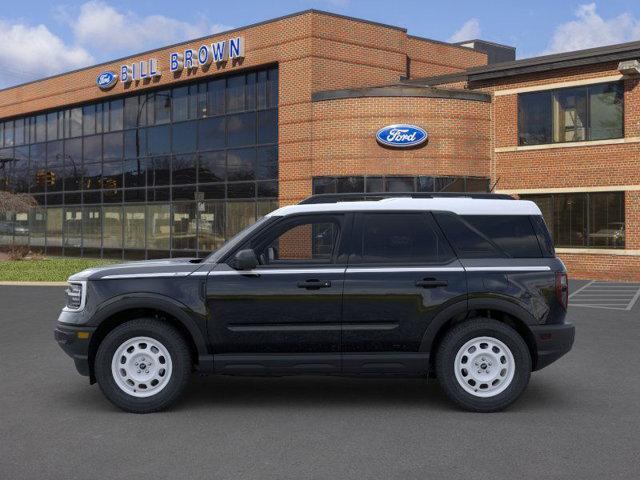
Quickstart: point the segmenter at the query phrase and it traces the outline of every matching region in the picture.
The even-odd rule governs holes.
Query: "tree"
[[[25,212],[37,206],[37,203],[33,196],[23,193],[13,193],[6,191],[0,191],[0,214],[4,214],[12,212]]]

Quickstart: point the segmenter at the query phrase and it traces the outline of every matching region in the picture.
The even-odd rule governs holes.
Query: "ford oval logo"
[[[117,81],[118,77],[115,73],[110,71],[106,71],[101,73],[96,79],[96,83],[99,88],[103,90],[107,90],[114,86]]]
[[[382,128],[377,132],[376,137],[379,143],[390,147],[403,148],[415,147],[422,144],[427,140],[428,136],[427,132],[423,129],[414,125],[404,124],[394,124]]]

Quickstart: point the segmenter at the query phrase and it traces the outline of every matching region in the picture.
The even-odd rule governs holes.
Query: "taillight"
[[[561,272],[557,272],[555,278],[555,284],[556,296],[557,300],[562,306],[565,310],[567,309],[568,301],[569,288],[568,287],[568,278],[567,273]]]

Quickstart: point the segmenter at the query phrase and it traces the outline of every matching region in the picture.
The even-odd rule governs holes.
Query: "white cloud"
[[[75,10],[63,7],[53,8],[53,18],[60,24],[68,26],[71,39],[66,40],[54,33],[45,25],[33,26],[20,21],[14,22],[0,18],[0,88],[109,60],[118,56],[123,56],[231,29],[228,25],[207,22],[204,18],[195,22],[180,21],[163,15],[142,16],[130,11],[121,11],[101,0],[89,0]]]
[[[465,22],[460,29],[459,29],[447,40],[452,43],[453,43],[480,38],[481,34],[481,30],[479,20],[475,18],[472,18]]]
[[[131,53],[199,37],[229,29],[230,27],[220,24],[211,24],[203,20],[192,22],[181,21],[161,15],[140,16],[133,12],[122,12],[100,0],[92,0],[81,5],[77,18],[67,17],[77,42],[99,53],[107,53],[116,52],[120,54]]]
[[[594,47],[631,41],[640,39],[640,20],[628,13],[623,14],[607,19],[602,18],[597,12],[596,2],[579,6],[575,13],[576,19],[557,26],[551,39],[546,49],[542,54],[547,54],[584,49]]]
[[[22,23],[12,23],[0,19],[0,87],[24,82],[74,69],[91,64],[94,60],[92,55],[81,46],[66,44],[61,38],[54,34],[44,25],[34,26]]]

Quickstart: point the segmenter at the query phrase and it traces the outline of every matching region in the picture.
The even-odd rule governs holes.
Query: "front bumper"
[[[556,325],[543,325],[531,327],[536,344],[537,352],[537,359],[534,370],[539,370],[549,365],[570,351],[573,345],[575,337],[575,326],[571,323],[565,323]]]
[[[77,370],[82,376],[90,376],[90,370],[88,357],[90,341],[96,329],[93,327],[86,327],[74,326],[58,323],[54,331],[54,338],[62,349],[66,353],[73,359]]]

